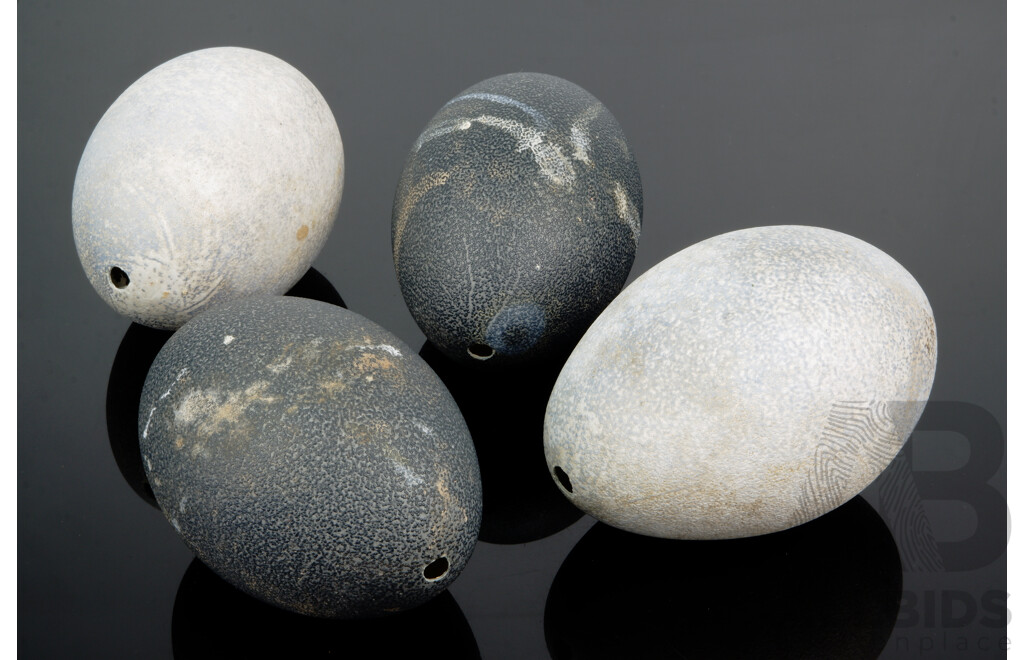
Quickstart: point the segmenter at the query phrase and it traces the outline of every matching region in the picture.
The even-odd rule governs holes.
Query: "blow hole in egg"
[[[555,476],[564,489],[570,493],[574,491],[569,477],[563,469],[559,466],[555,466],[553,471]]]
[[[430,581],[435,581],[447,574],[449,567],[449,563],[446,557],[442,556],[436,559],[425,567],[424,566],[423,572],[424,578]]]
[[[123,270],[115,266],[110,269],[110,278],[113,285],[119,289],[125,289],[130,283],[130,279],[127,273]]]
[[[479,343],[471,343],[467,349],[468,354],[475,359],[483,361],[491,358],[494,354],[494,350],[488,345]]]

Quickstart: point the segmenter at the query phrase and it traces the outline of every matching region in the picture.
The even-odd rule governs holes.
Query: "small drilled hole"
[[[560,466],[555,466],[553,470],[555,476],[560,483],[567,492],[572,493],[573,489],[569,476],[566,473]]]
[[[479,360],[486,360],[492,357],[495,353],[494,349],[485,344],[477,343],[471,343],[467,349],[470,356]]]
[[[124,289],[130,284],[130,277],[121,269],[117,267],[112,267],[110,271],[110,279],[114,286],[119,289]]]
[[[446,557],[442,556],[437,558],[423,569],[423,574],[424,578],[430,581],[435,581],[446,575],[449,569],[449,563]]]

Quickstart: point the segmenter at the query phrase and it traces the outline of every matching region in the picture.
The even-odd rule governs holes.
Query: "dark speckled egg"
[[[409,309],[426,336],[448,356],[464,361],[487,360],[493,365],[532,361],[571,346],[623,286],[634,259],[642,218],[642,188],[636,161],[615,118],[594,96],[564,79],[537,73],[515,73],[488,79],[460,93],[438,112],[414,144],[397,189],[392,218],[392,248],[399,283]]]
[[[291,611],[320,617],[357,618],[410,609],[444,590],[464,567],[476,543],[482,507],[479,468],[469,432],[452,397],[426,363],[392,334],[355,313],[325,303],[299,298],[263,297],[225,304],[195,317],[172,336],[156,358],[144,385],[139,416],[140,453],[159,506],[186,543],[205,564],[240,590]]]

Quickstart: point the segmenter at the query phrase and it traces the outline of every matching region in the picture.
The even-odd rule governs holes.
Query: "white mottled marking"
[[[429,436],[434,436],[434,430],[423,422],[417,420],[413,422],[415,427],[423,433]]]
[[[188,371],[187,367],[180,370],[175,380],[168,389],[158,399],[158,403],[169,395],[175,384],[177,384]],[[142,436],[144,440],[148,437],[148,429],[157,406],[155,404],[150,410]]]
[[[267,365],[266,369],[270,370],[273,373],[278,374],[288,369],[293,359],[289,356],[284,361],[276,363],[271,365]]]
[[[620,218],[625,222],[632,232],[634,243],[638,243],[641,228],[639,215],[636,209],[630,200],[624,188],[620,182],[615,182],[614,196],[616,201],[617,211]]]
[[[442,136],[458,130],[468,130],[472,125],[472,120],[461,120],[457,120],[443,123],[434,129],[425,132],[419,137],[414,145],[413,150],[418,151],[425,143]]]
[[[223,345],[227,345],[234,341],[235,339],[236,338],[232,335],[225,335],[223,339]]]
[[[603,107],[601,104],[595,104],[583,112],[572,124],[570,128],[570,141],[573,147],[573,158],[586,164],[591,166],[589,127],[594,118],[599,114]]]
[[[220,402],[220,395],[218,391],[214,390],[205,391],[201,389],[193,389],[184,396],[179,405],[174,411],[175,422],[180,425],[191,424],[212,414]]]
[[[570,130],[570,140],[573,146],[573,158],[587,164],[592,164],[589,151],[590,145],[589,137],[579,127],[574,124]]]
[[[560,147],[544,140],[545,132],[517,121],[488,115],[483,115],[470,119],[459,119],[444,123],[436,128],[421,135],[414,146],[414,151],[418,151],[423,144],[433,139],[457,130],[467,130],[466,123],[476,123],[497,128],[511,135],[517,142],[516,150],[520,152],[529,150],[543,175],[559,186],[570,184],[575,180],[576,174],[571,162],[562,152]]]
[[[423,483],[423,479],[417,475],[409,468],[396,460],[392,459],[393,466],[396,472],[403,477],[407,485],[412,486],[420,485]]]
[[[152,419],[153,413],[154,415],[156,408],[155,404],[151,409],[149,413],[145,427],[142,436],[145,440],[148,436],[148,429],[150,425]]]
[[[545,128],[549,126],[548,120],[536,109],[522,102],[507,96],[489,93],[469,93],[455,98],[446,103],[444,107],[462,100],[475,99],[489,101],[500,104],[514,107],[528,114],[540,127]]]
[[[380,344],[376,345],[359,345],[350,347],[348,350],[378,350],[383,351],[395,357],[401,357],[402,355],[401,351],[397,348],[388,344]]]

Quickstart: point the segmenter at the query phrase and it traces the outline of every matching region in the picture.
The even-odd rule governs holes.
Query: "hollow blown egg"
[[[936,336],[932,311],[922,288],[901,265],[877,248],[843,233],[806,226],[773,226],[731,232],[698,243],[657,264],[625,289],[590,327],[559,375],[546,410],[544,443],[549,469],[567,497],[583,510],[618,528],[652,536],[699,539],[751,536],[786,529],[826,513],[858,494],[891,462],[914,427],[928,398],[935,372]]]
[[[392,334],[353,312],[325,303],[300,298],[260,297],[223,304],[196,317],[171,337],[156,358],[144,385],[139,414],[140,449],[149,483],[165,516],[196,555],[222,578],[248,594],[297,613],[334,618],[361,618],[409,609],[443,591],[464,567],[477,541],[482,505],[479,468],[469,432],[451,395],[422,359]]]
[[[456,96],[437,113],[413,145],[396,192],[392,218],[392,246],[396,272],[405,301],[424,334],[447,355],[463,362],[487,361],[489,366],[536,361],[571,346],[623,285],[632,264],[640,233],[643,208],[641,182],[635,159],[615,118],[600,101],[574,83],[542,73],[514,73],[485,80]]]
[[[75,178],[72,207],[74,240],[87,277],[100,296],[119,313],[150,327],[173,330],[204,309],[226,301],[255,294],[281,294],[298,281],[320,251],[334,223],[342,195],[344,164],[341,136],[330,107],[314,85],[294,67],[271,55],[250,49],[225,47],[190,52],[156,67],[127,88],[100,119],[85,148]]]

